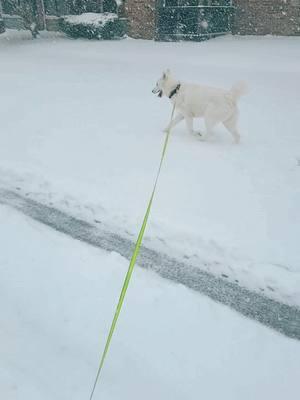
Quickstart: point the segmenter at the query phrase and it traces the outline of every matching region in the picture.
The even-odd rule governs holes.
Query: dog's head
[[[158,97],[162,97],[164,94],[167,82],[171,74],[170,70],[168,68],[167,70],[163,72],[162,76],[160,78],[157,82],[156,85],[152,91],[152,93],[157,94],[158,94]]]

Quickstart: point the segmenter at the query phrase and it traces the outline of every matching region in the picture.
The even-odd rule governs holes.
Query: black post
[[[36,0],[36,12],[38,27],[40,30],[45,29],[46,29],[45,9],[45,7],[44,0]]]
[[[156,0],[155,3],[155,35],[154,39],[157,41],[159,41],[162,39],[160,29],[160,22],[161,24],[160,16],[161,10],[164,4],[164,0]]]

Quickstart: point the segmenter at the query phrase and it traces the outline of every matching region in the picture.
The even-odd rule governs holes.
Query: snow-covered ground
[[[240,103],[242,143],[234,146],[231,137],[220,126],[211,142],[204,143],[187,134],[182,124],[173,131],[146,238],[147,245],[176,256],[188,258],[190,263],[206,268],[218,275],[223,273],[249,287],[291,304],[300,304],[300,255],[299,248],[300,226],[300,137],[298,128],[300,111],[300,38],[248,37],[225,37],[203,43],[162,43],[128,40],[109,42],[74,41],[58,36],[45,36],[33,42],[28,34],[10,32],[0,36],[0,183],[17,189],[30,196],[55,205],[90,220],[101,220],[113,230],[135,237],[152,187],[164,137],[162,131],[170,117],[171,107],[167,100],[154,97],[151,91],[162,70],[168,66],[180,79],[229,88],[236,80],[247,80],[251,91]]]
[[[109,254],[68,238],[39,224],[9,208],[0,207],[0,398],[7,400],[77,400],[88,399],[98,364],[100,351],[103,347],[128,262],[117,254]],[[297,398],[299,391],[299,376],[300,342],[286,338],[252,321],[248,320],[225,307],[190,291],[184,287],[164,281],[148,271],[136,269],[96,394],[94,399],[117,400],[166,400],[197,400],[201,398],[209,400],[277,400]]]

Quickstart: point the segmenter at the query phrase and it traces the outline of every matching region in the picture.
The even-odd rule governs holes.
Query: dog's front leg
[[[174,127],[180,122],[184,119],[184,116],[180,113],[176,115],[169,124],[164,130],[164,132],[168,132],[170,130]]]
[[[189,116],[185,116],[185,118],[184,116],[185,120],[188,131],[190,134],[194,134],[193,123],[193,118]]]
[[[193,127],[193,123],[194,121],[193,117],[189,116],[185,116],[184,118],[185,118],[187,128],[189,133],[193,135],[200,136],[201,138],[202,134],[201,131],[195,131]]]

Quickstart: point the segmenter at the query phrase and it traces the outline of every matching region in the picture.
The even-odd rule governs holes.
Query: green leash
[[[171,116],[169,127],[166,133],[162,154],[154,186],[143,221],[135,246],[131,260],[128,269],[121,292],[114,316],[107,339],[105,347],[101,357],[101,359],[95,380],[92,391],[90,396],[90,400],[92,400],[98,381],[99,377],[105,361],[110,345],[111,341],[122,307],[124,300],[138,255],[140,250],[144,234],[147,224],[153,201],[155,194],[158,181],[165,156],[170,134],[171,130],[170,126],[173,119],[175,108],[175,103],[174,105]]]

